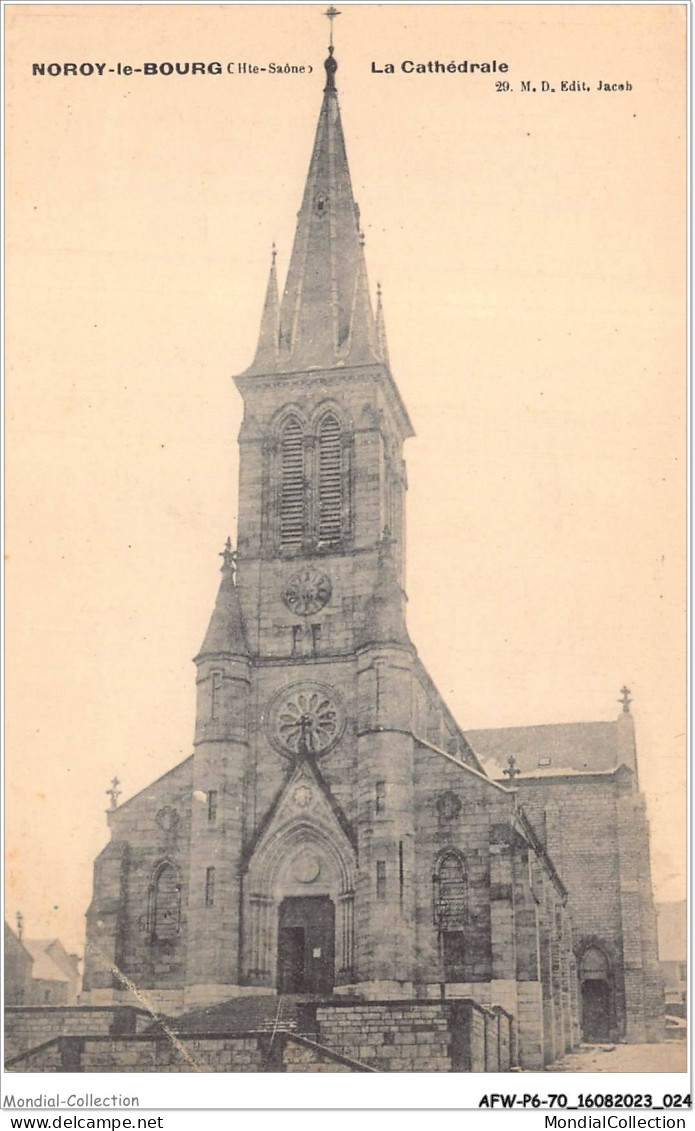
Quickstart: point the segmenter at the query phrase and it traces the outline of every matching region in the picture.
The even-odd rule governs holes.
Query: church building
[[[639,792],[633,724],[627,691],[618,721],[466,733],[454,719],[419,658],[406,626],[404,580],[406,472],[402,448],[414,431],[390,367],[381,294],[372,306],[359,213],[353,195],[336,91],[337,63],[331,46],[320,114],[284,289],[280,296],[273,253],[255,358],[235,381],[243,402],[237,543],[223,550],[219,591],[196,661],[197,704],[193,754],[154,783],[109,812],[111,840],[95,862],[93,899],[88,912],[83,1002],[90,1004],[132,1003],[134,989],[158,1012],[172,1017],[234,999],[285,995],[352,1003],[463,999],[503,1008],[514,1021],[519,1063],[531,1068],[552,1062],[581,1039],[656,1040],[662,1007],[644,799]]]

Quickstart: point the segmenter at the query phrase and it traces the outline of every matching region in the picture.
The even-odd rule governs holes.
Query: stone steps
[[[167,1027],[177,1033],[194,1033],[271,1032],[275,1030],[297,1032],[297,1022],[298,1007],[302,1004],[315,999],[308,995],[255,995],[235,998],[203,1008],[192,1010],[176,1018],[166,1020]],[[158,1028],[156,1024],[146,1031],[150,1032]]]

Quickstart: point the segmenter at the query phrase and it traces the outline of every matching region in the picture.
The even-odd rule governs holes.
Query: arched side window
[[[306,523],[304,448],[304,438],[302,426],[296,417],[291,416],[285,422],[282,428],[280,438],[280,479],[279,524],[280,545],[284,548],[300,547],[304,538]]]
[[[343,533],[343,441],[341,425],[336,415],[332,412],[328,412],[321,418],[318,435],[318,482],[317,487],[318,539],[320,544],[329,545],[339,543]]]
[[[149,913],[150,937],[157,942],[172,941],[177,938],[180,928],[181,885],[177,869],[170,862],[164,862],[155,870],[150,888]]]
[[[455,850],[446,850],[438,857],[433,876],[434,918],[438,933],[444,981],[449,982],[466,981],[466,927],[468,919],[468,885],[464,861]]]
[[[457,852],[447,849],[438,859],[433,876],[434,918],[440,932],[461,931],[466,926],[468,915],[468,885],[464,862]]]

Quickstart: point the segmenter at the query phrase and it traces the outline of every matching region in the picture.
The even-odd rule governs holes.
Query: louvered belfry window
[[[296,417],[291,417],[285,422],[281,435],[280,455],[281,471],[280,500],[280,542],[283,547],[296,547],[301,546],[305,531],[304,448],[304,440],[302,427]]]
[[[332,412],[323,417],[319,428],[318,475],[318,537],[320,542],[331,544],[340,542],[342,531],[343,488],[342,439],[340,423]]]

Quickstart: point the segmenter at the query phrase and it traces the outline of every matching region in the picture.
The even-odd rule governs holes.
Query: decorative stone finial
[[[114,811],[118,805],[118,799],[122,792],[117,787],[121,784],[118,778],[115,775],[111,782],[111,788],[104,792],[110,797],[110,808]]]
[[[232,580],[235,580],[237,561],[237,551],[232,550],[231,539],[228,535],[223,551],[218,555],[224,559],[221,571],[230,570],[232,574]]]
[[[335,75],[338,65],[334,58],[333,33],[333,20],[342,13],[331,5],[324,14],[329,19],[330,25],[330,40],[328,49],[329,55],[324,64],[325,69],[327,74],[326,91],[335,91]]]
[[[521,772],[517,766],[515,757],[512,753],[508,759],[508,766],[503,771],[504,775],[508,776],[510,783],[512,783],[515,777],[519,775]]]
[[[326,91],[333,92],[336,90],[335,81],[335,72],[337,71],[338,65],[333,56],[334,49],[332,45],[329,45],[329,57],[325,60],[324,65],[327,75],[326,85],[324,89]]]
[[[622,704],[623,713],[630,714],[630,705],[632,701],[630,697],[630,690],[625,684],[621,689],[621,698],[617,701]]]
[[[18,910],[16,913],[16,917],[17,935],[21,942],[23,936],[24,918],[22,912]]]

